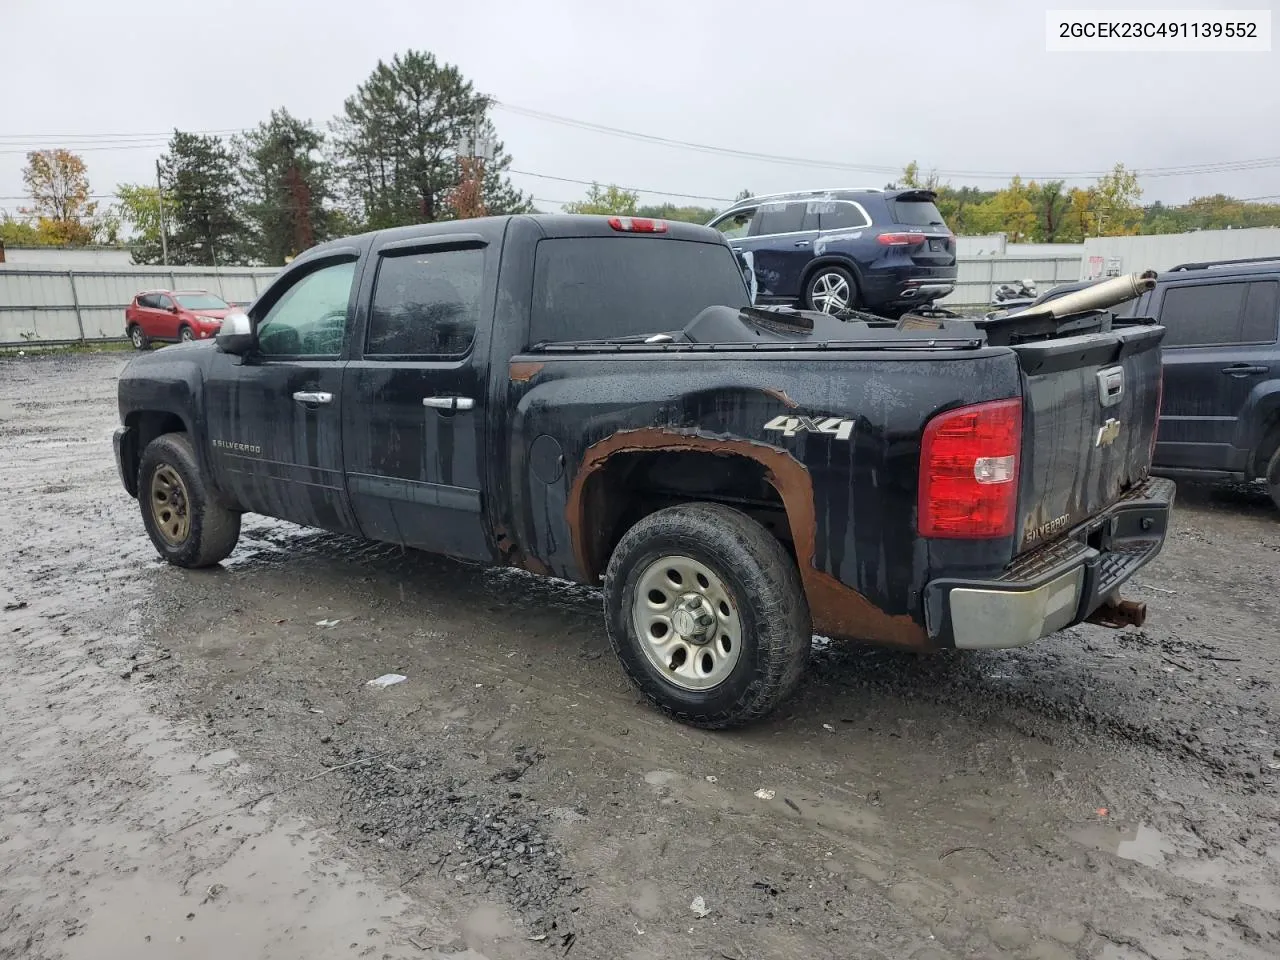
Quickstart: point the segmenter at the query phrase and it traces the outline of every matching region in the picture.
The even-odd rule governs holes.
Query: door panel
[[[1277,306],[1275,281],[1212,281],[1169,285],[1154,310],[1167,331],[1164,343],[1164,395],[1155,458],[1158,466],[1224,470],[1240,470],[1248,451],[1236,446],[1242,413],[1248,407],[1253,389],[1269,376],[1269,365],[1257,358],[1270,352],[1265,345],[1241,341],[1263,338],[1276,339]]]
[[[341,357],[350,308],[356,265],[354,260],[302,265],[282,293],[272,299],[263,318],[256,317],[259,351],[244,359],[218,353],[211,365],[205,390],[211,447],[210,458],[219,485],[244,509],[314,527],[355,533],[359,530],[347,500],[343,478],[341,399],[345,361]]]
[[[372,289],[368,332],[361,359],[351,361],[344,378],[343,423],[347,480],[354,511],[366,536],[471,559],[492,559],[481,496],[485,415],[485,371],[476,337],[481,304],[491,302],[492,291],[485,290],[485,248],[481,242],[445,237],[407,249],[395,249],[380,255]]]
[[[179,324],[177,314],[172,311],[175,305],[171,297],[162,294],[158,299],[158,307],[151,311],[153,318],[153,322],[161,339],[177,340],[179,336]]]
[[[797,300],[801,295],[800,282],[806,266],[814,257],[813,246],[818,237],[818,214],[809,212],[809,205],[805,200],[762,205],[756,221],[752,226],[753,235],[744,242],[744,249],[752,251],[760,295]]]

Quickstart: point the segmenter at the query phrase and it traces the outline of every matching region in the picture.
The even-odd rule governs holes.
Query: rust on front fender
[[[589,447],[572,482],[566,506],[566,516],[578,568],[589,583],[597,583],[603,570],[596,568],[590,537],[603,533],[592,529],[586,482],[614,455],[638,452],[670,452],[693,451],[723,456],[740,455],[763,466],[767,480],[780,496],[789,523],[801,578],[816,633],[839,639],[853,639],[916,650],[935,649],[924,628],[907,615],[889,615],[856,590],[815,565],[817,522],[812,480],[808,469],[788,452],[756,441],[716,437],[668,429],[641,428],[617,432]]]

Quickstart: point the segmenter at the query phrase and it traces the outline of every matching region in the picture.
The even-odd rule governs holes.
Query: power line
[[[638,132],[517,106],[496,100],[492,102],[496,108],[521,116],[623,138],[712,154],[764,161],[772,163],[894,175],[901,174],[903,167],[871,164],[862,164],[789,156],[700,143]],[[1215,161],[1167,167],[1142,168],[1132,172],[1151,177],[1178,176],[1266,168],[1280,166],[1280,156],[1236,161]],[[1109,174],[1112,170],[1041,173],[997,171],[937,170],[937,175],[958,178],[1007,180],[1015,176],[1038,179],[1092,179]]]

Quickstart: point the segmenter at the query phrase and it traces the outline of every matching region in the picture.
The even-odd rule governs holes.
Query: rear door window
[[[484,250],[480,248],[425,251],[383,257],[379,266],[370,318],[366,357],[408,356],[455,357],[467,353],[474,339],[479,315],[484,275]]]
[[[752,230],[752,236],[766,236],[787,233],[800,232],[807,229],[817,229],[816,223],[811,227],[806,225],[808,203],[802,201],[796,202],[771,204],[762,206],[759,211],[756,224]]]
[[[1244,314],[1241,337],[1242,343],[1274,343],[1277,339],[1278,318],[1280,318],[1280,283],[1273,281],[1263,281],[1250,283]]]
[[[1188,284],[1171,286],[1165,292],[1159,319],[1167,331],[1162,345],[1167,347],[1178,346],[1231,344],[1240,342],[1240,329],[1249,283],[1231,283]]]

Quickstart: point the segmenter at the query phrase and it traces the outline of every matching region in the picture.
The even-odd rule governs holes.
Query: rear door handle
[[[422,400],[424,407],[447,410],[470,410],[474,408],[474,399],[466,397],[427,397]]]
[[[811,242],[802,240],[803,241],[796,241],[794,244],[795,247],[801,248],[805,248],[809,246]]]
[[[1269,372],[1269,367],[1262,365],[1237,364],[1222,368],[1222,373],[1235,377],[1240,377],[1265,374]]]
[[[293,398],[296,402],[304,404],[315,404],[319,405],[330,404],[334,398],[331,392],[320,392],[298,391],[293,394]]]

